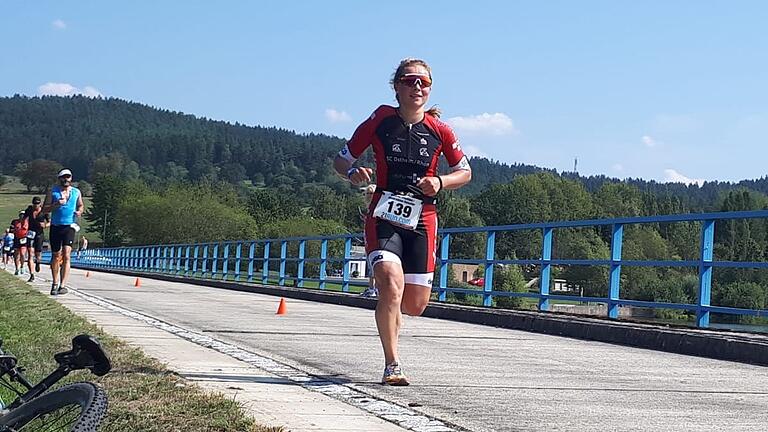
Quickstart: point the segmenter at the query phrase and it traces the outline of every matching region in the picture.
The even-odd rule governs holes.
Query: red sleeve
[[[352,137],[338,154],[351,162],[353,162],[358,159],[371,144],[374,137],[375,131],[382,116],[381,115],[382,106],[376,109],[371,116],[358,126]]]
[[[446,158],[450,167],[456,169],[467,169],[463,167],[464,164],[468,165],[458,139],[452,129],[448,124],[443,122],[438,119],[434,119],[435,128],[442,143],[442,151]],[[461,168],[458,164],[462,164]]]

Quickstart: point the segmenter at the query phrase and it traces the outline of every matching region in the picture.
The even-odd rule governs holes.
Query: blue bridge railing
[[[695,311],[697,327],[709,327],[711,313],[768,317],[768,310],[746,309],[710,305],[713,268],[768,269],[768,262],[747,262],[717,261],[713,254],[716,221],[768,218],[768,210],[750,211],[553,222],[483,227],[450,228],[439,230],[439,252],[436,283],[433,287],[440,301],[446,301],[446,294],[451,292],[482,295],[484,306],[491,306],[494,297],[525,297],[537,299],[539,311],[550,311],[550,301],[560,300],[606,304],[608,317],[618,318],[620,306],[672,309]],[[186,277],[216,279],[286,286],[287,281],[300,288],[338,289],[348,293],[351,286],[366,286],[367,278],[354,277],[352,264],[366,261],[364,256],[354,251],[361,243],[362,234],[343,234],[339,235],[181,244],[133,246],[87,250],[78,256],[73,252],[73,264],[82,268],[128,270],[141,272],[169,274]],[[622,260],[623,228],[629,225],[671,223],[677,222],[701,222],[699,256],[697,260]],[[698,269],[697,304],[669,303],[625,299],[621,297],[621,271],[624,266],[659,267],[689,267]],[[610,259],[597,260],[575,259],[553,259],[553,232],[559,228],[607,227],[611,229]],[[553,266],[606,266],[609,270],[607,297],[593,297],[550,294]],[[496,259],[496,245],[497,234],[535,229],[542,233],[541,256],[537,259]],[[519,292],[493,291],[494,268],[496,264],[534,265],[540,267],[538,292]],[[449,286],[448,271],[451,264],[484,264],[484,282],[481,289],[471,290]],[[463,234],[485,234],[485,257],[476,259],[451,258],[452,238]]]

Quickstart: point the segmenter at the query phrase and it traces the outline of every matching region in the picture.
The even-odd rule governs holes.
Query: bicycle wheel
[[[107,399],[106,392],[92,383],[82,382],[68,385],[44,394],[21,406],[0,418],[0,431],[5,432],[27,431],[86,432],[96,432],[106,413],[107,407]]]

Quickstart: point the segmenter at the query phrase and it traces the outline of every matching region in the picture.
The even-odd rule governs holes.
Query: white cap
[[[57,178],[58,177],[62,177],[63,176],[68,175],[72,176],[72,172],[68,169],[62,169],[58,174]]]

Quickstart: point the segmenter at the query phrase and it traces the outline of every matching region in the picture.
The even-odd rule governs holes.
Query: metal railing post
[[[306,240],[301,240],[299,243],[297,277],[298,283],[296,284],[299,288],[304,286],[304,276],[305,256],[305,252]]]
[[[623,232],[623,224],[614,224],[612,230],[611,253],[610,278],[609,285],[609,295],[607,307],[608,311],[608,317],[616,319],[619,315],[619,304],[615,303],[620,299],[620,282],[622,254]]]
[[[223,257],[222,262],[222,280],[226,280],[229,272],[229,256],[230,244],[228,243],[224,243]]]
[[[201,277],[205,279],[205,276],[208,271],[208,260],[209,246],[210,245],[207,244],[203,245],[203,251],[202,268]]]
[[[212,257],[211,278],[211,279],[215,279],[216,275],[218,271],[219,253],[219,243],[215,243],[213,247]]]
[[[342,275],[342,292],[349,292],[350,272],[350,259],[352,238],[346,238],[344,245],[344,255]]]
[[[279,271],[278,286],[285,286],[286,270],[287,246],[287,241],[283,240],[281,241],[280,258]]]
[[[256,242],[251,242],[249,247],[248,260],[248,271],[247,282],[252,282],[254,277],[254,264],[255,250]]]
[[[711,298],[711,286],[713,267],[712,267],[714,243],[715,220],[704,220],[702,226],[700,255],[699,274],[698,300],[696,312],[697,327],[709,327],[710,315],[709,309]]]
[[[553,230],[550,226],[543,228],[543,243],[541,264],[539,294],[539,311],[548,311],[550,305],[548,296],[549,296],[550,281],[551,275],[551,264],[552,248]]]
[[[184,276],[188,276],[190,273],[190,258],[191,246],[187,245],[185,248],[185,257],[184,272]]]
[[[264,245],[263,257],[262,266],[262,284],[268,284],[269,272],[270,249],[271,241],[266,241]]]
[[[235,263],[235,275],[234,280],[236,281],[240,281],[240,276],[242,252],[242,242],[238,241],[236,245],[235,258],[236,262]]]
[[[483,305],[487,307],[491,307],[493,301],[491,292],[493,291],[493,270],[494,264],[493,262],[495,254],[495,231],[488,231],[487,234],[486,248],[485,269],[484,285],[483,290]]]
[[[438,294],[438,300],[441,302],[445,302],[447,298],[448,275],[449,265],[448,261],[449,253],[450,237],[451,237],[450,233],[445,233],[442,238],[440,245],[440,274]]]
[[[320,263],[319,276],[320,281],[319,284],[319,288],[322,290],[326,288],[326,281],[327,263],[328,241],[327,239],[321,239]]]

